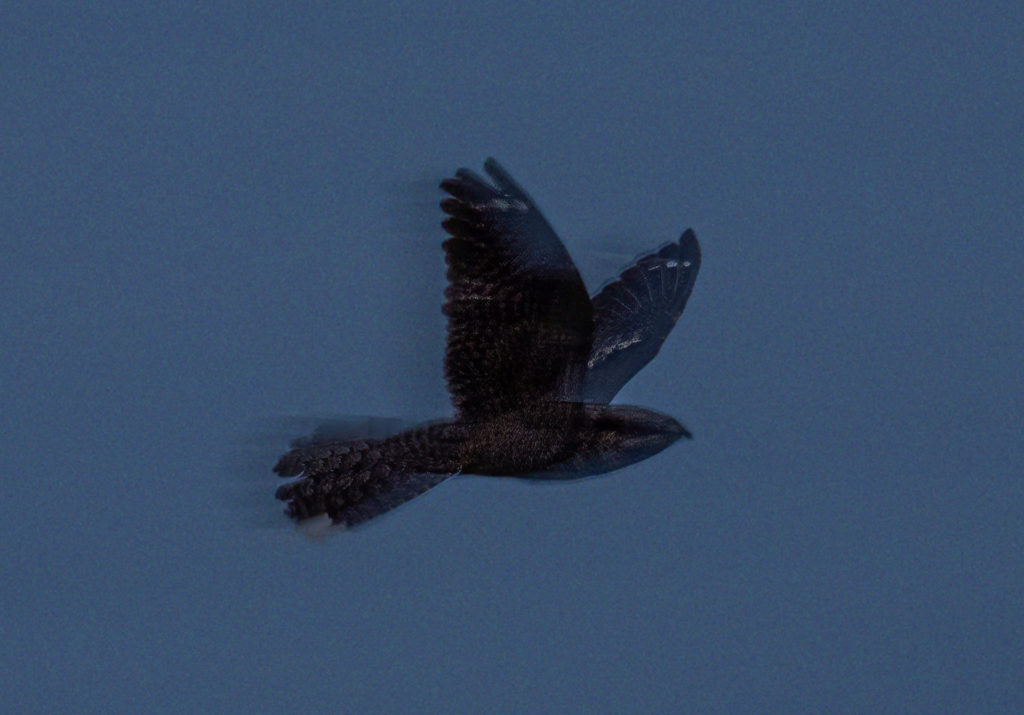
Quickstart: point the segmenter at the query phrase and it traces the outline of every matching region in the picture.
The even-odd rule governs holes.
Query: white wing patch
[[[602,360],[608,355],[642,341],[642,337],[638,331],[619,341],[603,347],[594,354],[588,361],[588,367],[593,368],[596,363]]]
[[[524,201],[517,199],[494,198],[484,203],[479,203],[471,205],[478,210],[495,209],[499,211],[506,211],[513,210],[522,213],[529,211],[529,207]]]

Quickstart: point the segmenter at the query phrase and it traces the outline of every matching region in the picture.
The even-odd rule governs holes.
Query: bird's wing
[[[491,182],[464,168],[440,185],[451,196],[440,203],[448,217],[442,224],[451,236],[444,244],[449,280],[444,308],[448,323],[445,371],[453,403],[463,418],[488,417],[544,399],[573,399],[580,394],[593,332],[593,309],[582,279],[563,245],[532,200],[495,160],[489,159],[483,164]]]
[[[608,403],[627,381],[654,357],[684,309],[693,288],[701,262],[700,247],[693,231],[688,228],[677,242],[665,244],[655,252],[640,257],[616,279],[605,285],[592,299],[594,310],[594,339],[588,358],[582,398],[591,402]]]

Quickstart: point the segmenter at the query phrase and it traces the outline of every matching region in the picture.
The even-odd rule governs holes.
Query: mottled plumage
[[[299,520],[326,513],[337,524],[353,526],[399,505],[457,473],[534,478],[571,479],[617,469],[655,454],[688,432],[672,418],[643,408],[607,404],[624,384],[655,355],[684,308],[699,269],[700,251],[693,230],[637,261],[591,299],[570,256],[530,197],[492,158],[484,164],[491,182],[464,168],[440,185],[451,196],[441,202],[449,238],[444,242],[449,280],[443,311],[449,320],[444,372],[457,414],[453,420],[420,426],[384,439],[342,440],[319,436],[296,442],[274,467],[278,475],[302,477],[279,488],[277,497],[288,502],[288,513]]]

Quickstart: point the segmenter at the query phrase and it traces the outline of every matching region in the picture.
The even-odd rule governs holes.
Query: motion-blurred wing
[[[580,394],[593,332],[593,309],[580,275],[563,245],[529,196],[492,158],[483,165],[493,184],[468,169],[458,169],[454,178],[443,180],[440,187],[451,196],[440,203],[448,217],[442,224],[452,236],[444,243],[449,279],[444,310],[449,319],[445,366],[448,383],[454,405],[463,418],[488,417],[544,399],[572,399]]]
[[[692,290],[701,262],[700,248],[693,230],[687,229],[677,243],[667,243],[656,252],[640,257],[616,279],[606,285],[593,297],[594,317],[594,339],[587,362],[587,370],[582,395],[583,399],[591,402],[608,403],[627,381],[654,357],[684,309]]]

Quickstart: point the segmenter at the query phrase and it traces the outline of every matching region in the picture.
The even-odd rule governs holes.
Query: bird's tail
[[[274,471],[282,477],[300,477],[280,487],[276,493],[277,498],[287,503],[287,513],[298,521],[325,514],[336,524],[351,527],[373,518],[416,497],[459,471],[459,441],[453,425],[442,423],[409,430],[382,440],[372,439],[337,441],[310,440],[297,443],[275,464]]]

